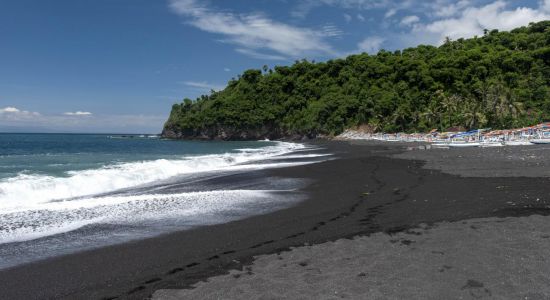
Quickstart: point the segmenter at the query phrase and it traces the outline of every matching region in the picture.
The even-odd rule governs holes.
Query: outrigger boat
[[[485,142],[481,142],[480,145],[482,147],[500,147],[504,146],[504,142],[500,141],[483,141]]]
[[[533,144],[550,144],[550,138],[546,138],[548,139],[534,139],[530,141]]]
[[[531,143],[534,144],[550,144],[550,131],[539,131],[538,133],[538,137],[540,138],[530,140]],[[540,127],[541,130],[546,129],[548,130],[550,127],[550,123],[545,123],[547,124],[541,124],[537,127]]]
[[[448,147],[462,148],[469,147],[477,147],[481,146],[481,143],[477,142],[452,142],[448,144]]]
[[[531,143],[534,144],[550,144],[550,132],[546,132],[542,134],[539,134],[539,138],[530,140]]]
[[[533,144],[529,141],[527,140],[513,140],[511,141],[504,141],[505,145],[510,146],[520,146],[531,145]]]
[[[487,129],[478,129],[465,132],[438,132],[436,128],[427,133],[415,133],[409,134],[401,132],[399,133],[382,133],[362,132],[350,129],[341,134],[341,138],[373,140],[377,140],[389,142],[425,142],[430,143],[432,148],[447,148],[454,147],[458,148],[473,147],[490,147],[513,146],[518,146],[538,144],[550,144],[550,122],[527,127],[512,129],[495,130]]]
[[[479,142],[480,140],[480,136],[482,129],[475,129],[477,130],[473,130],[466,132],[458,133],[451,136],[450,138],[450,142],[448,143],[448,147],[455,148],[478,147],[479,147],[483,144]],[[477,135],[477,139],[475,139],[476,134]]]

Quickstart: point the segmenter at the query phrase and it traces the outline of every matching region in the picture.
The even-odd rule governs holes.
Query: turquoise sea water
[[[125,136],[66,134],[0,134],[0,268],[32,260],[155,235],[202,225],[221,223],[290,206],[301,198],[294,192],[301,182],[282,178],[265,178],[251,173],[265,169],[311,163],[322,160],[325,156],[302,144],[265,141],[239,142],[211,142],[162,140],[155,136]],[[240,174],[240,180],[230,179],[236,174]]]
[[[185,156],[229,153],[234,153],[243,148],[259,148],[276,144],[272,142],[207,142],[162,140],[155,136],[138,136],[71,134],[0,134],[0,179],[15,176],[19,174],[39,174],[65,177],[69,175],[68,171],[74,171],[100,168],[106,166],[122,163],[160,159],[177,159]]]

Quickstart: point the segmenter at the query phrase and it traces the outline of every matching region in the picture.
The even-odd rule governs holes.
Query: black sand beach
[[[309,198],[292,208],[225,224],[208,226],[145,240],[108,247],[47,260],[0,271],[0,299],[146,299],[159,289],[182,289],[213,276],[226,273],[231,269],[241,269],[252,261],[254,256],[280,252],[292,247],[378,233],[399,234],[414,230],[421,225],[481,218],[521,217],[535,215],[550,215],[550,180],[541,169],[532,169],[538,174],[529,174],[531,169],[519,162],[510,165],[506,160],[492,159],[495,168],[506,167],[508,176],[496,177],[470,177],[477,174],[450,174],[434,169],[424,168],[425,161],[394,157],[410,145],[388,143],[380,144],[369,142],[326,142],[318,141],[318,145],[337,155],[338,159],[315,164],[279,169],[256,171],[218,180],[244,180],[260,176],[272,176],[308,179],[312,182],[304,189]],[[475,154],[499,150],[488,149],[454,149],[445,151],[461,151],[475,159],[484,160]],[[449,156],[444,162],[448,166],[461,163],[461,157]],[[522,147],[510,148],[510,155],[523,155]],[[540,151],[543,160],[549,161],[550,151]],[[406,247],[412,244],[404,237],[399,243]],[[421,155],[429,155],[427,149]]]
[[[550,298],[550,261],[547,257],[550,246],[550,217],[534,215],[529,217],[485,218],[454,222],[445,222],[428,225],[390,235],[382,233],[308,246],[297,247],[289,251],[256,257],[253,264],[241,270],[232,270],[230,274],[217,276],[196,284],[193,289],[166,289],[155,292],[153,299],[171,300],[182,299],[431,299],[512,299],[541,300]]]

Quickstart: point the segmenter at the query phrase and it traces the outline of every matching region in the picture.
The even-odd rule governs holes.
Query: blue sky
[[[505,30],[550,18],[550,0],[491,1],[475,0],[396,1],[388,0],[261,0],[235,1],[162,0],[19,0],[0,2],[0,131],[123,132],[155,133],[160,131],[172,105],[185,97],[194,98],[213,89],[221,89],[229,79],[249,68],[290,64],[297,59],[306,58],[320,61],[360,52],[375,53],[382,48],[391,50],[423,44],[437,45],[447,36],[454,38],[481,35],[484,28]]]

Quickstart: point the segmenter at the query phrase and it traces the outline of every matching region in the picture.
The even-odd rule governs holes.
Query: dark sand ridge
[[[210,226],[149,239],[75,254],[0,271],[0,299],[68,298],[93,299],[114,297],[141,299],[159,289],[187,287],[199,281],[251,262],[254,255],[273,253],[306,243],[313,244],[364,234],[380,232],[396,233],[427,223],[489,217],[523,216],[535,214],[550,215],[549,179],[520,177],[478,178],[460,177],[422,168],[423,162],[389,157],[402,151],[403,144],[351,145],[344,142],[319,142],[342,158],[317,164],[249,173],[243,176],[275,176],[313,179],[312,183],[305,190],[311,197],[295,207],[226,224]]]

